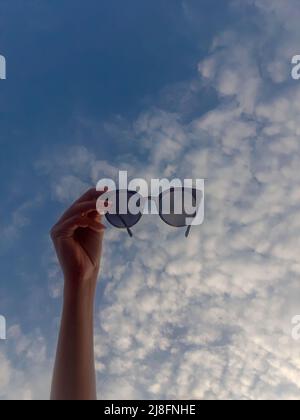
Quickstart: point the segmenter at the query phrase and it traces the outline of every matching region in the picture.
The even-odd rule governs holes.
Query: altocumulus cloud
[[[155,108],[145,111],[133,124],[129,134],[146,160],[126,156],[109,163],[100,161],[84,146],[70,150],[69,156],[38,164],[51,176],[54,197],[59,201],[70,200],[70,190],[77,193],[89,183],[103,176],[116,177],[118,169],[129,169],[134,176],[155,177],[206,177],[206,223],[186,241],[183,234],[146,218],[135,230],[135,242],[113,229],[108,231],[102,277],[102,295],[99,304],[96,332],[96,355],[100,398],[181,398],[290,399],[299,397],[300,379],[299,344],[291,339],[291,317],[300,311],[299,294],[300,198],[299,177],[300,156],[298,118],[300,107],[300,86],[289,83],[289,60],[298,50],[286,53],[286,45],[294,45],[298,31],[297,4],[293,1],[253,1],[258,30],[254,33],[235,28],[218,35],[213,42],[209,56],[198,64],[201,84],[195,84],[195,94],[201,94],[207,85],[215,89],[219,102],[214,109],[187,122],[181,113]],[[9,396],[12,370],[8,356],[3,356],[1,375],[5,377],[2,393]],[[244,2],[234,1],[232,7],[243,7]],[[36,388],[31,384],[30,397],[35,397]],[[41,366],[49,362],[42,356]],[[17,330],[16,341],[22,341]]]
[[[8,330],[6,346],[1,348],[0,353],[0,396],[1,400],[5,399],[14,400],[21,400],[44,399],[49,393],[49,388],[51,368],[51,363],[47,358],[46,342],[40,331],[36,330],[29,334],[23,334],[20,326],[16,324],[11,326]]]
[[[300,382],[300,363],[298,346],[290,337],[290,316],[299,311],[299,262],[297,257],[300,243],[299,190],[299,133],[298,124],[300,87],[287,83],[270,93],[270,85],[288,80],[290,72],[289,66],[284,72],[286,56],[280,57],[290,37],[294,43],[297,20],[293,18],[294,27],[286,27],[281,44],[268,53],[264,64],[270,63],[263,74],[259,58],[270,38],[275,39],[288,18],[287,9],[292,14],[296,5],[292,1],[285,10],[280,2],[271,3],[276,19],[267,6],[269,2],[257,2],[260,20],[268,25],[256,35],[242,35],[234,30],[221,34],[214,40],[210,56],[199,64],[199,71],[205,83],[216,88],[220,104],[208,113],[184,125],[180,115],[160,110],[145,112],[135,124],[135,137],[149,152],[148,164],[144,170],[145,175],[191,176],[207,178],[206,224],[187,242],[173,232],[146,230],[137,244],[124,246],[119,239],[109,248],[106,269],[111,269],[111,277],[105,291],[106,308],[101,308],[99,315],[100,325],[97,352],[99,358],[100,388],[104,397],[122,397],[200,398],[298,398]],[[278,63],[272,66],[272,53]]]

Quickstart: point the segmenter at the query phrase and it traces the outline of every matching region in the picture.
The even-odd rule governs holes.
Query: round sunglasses
[[[200,204],[197,200],[201,196],[202,201],[202,192],[195,189],[179,188],[172,188],[172,189],[161,192],[158,197],[152,197],[152,196],[145,198],[135,191],[123,190],[119,190],[111,192],[111,197],[106,199],[109,201],[116,201],[115,206],[114,213],[109,213],[109,210],[105,215],[107,221],[113,226],[119,229],[126,229],[130,237],[134,237],[131,228],[137,224],[141,219],[144,213],[141,211],[136,214],[130,211],[130,203],[132,199],[137,205],[139,209],[143,209],[146,203],[150,201],[154,201],[160,217],[167,225],[177,228],[188,227],[184,236],[188,237],[192,226],[187,224],[187,219],[191,219],[196,217],[197,213],[195,210]],[[120,209],[120,203],[127,203],[127,207],[126,211]],[[180,193],[181,194],[180,207],[178,209],[178,199]],[[110,193],[106,193],[106,197],[110,195]]]

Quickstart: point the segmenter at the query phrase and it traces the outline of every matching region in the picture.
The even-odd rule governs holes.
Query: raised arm
[[[101,222],[101,217],[96,210],[96,202],[101,193],[92,188],[69,208],[51,231],[51,235],[64,276],[64,292],[62,318],[53,377],[51,395],[51,400],[93,400],[97,399],[94,356],[93,320],[94,316],[94,300],[102,250],[102,242],[105,229]]]

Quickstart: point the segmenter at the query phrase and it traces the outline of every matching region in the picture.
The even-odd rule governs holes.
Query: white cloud
[[[49,395],[51,368],[51,364],[47,358],[46,343],[40,332],[36,331],[31,334],[24,334],[19,325],[15,325],[9,328],[8,333],[7,341],[0,351],[0,400],[17,400],[48,399]]]
[[[207,177],[206,191],[207,205],[205,224],[187,241],[178,233],[161,229],[158,233],[149,222],[137,227],[137,242],[125,251],[121,240],[113,235],[107,242],[111,277],[106,288],[105,309],[100,310],[99,340],[104,340],[106,351],[98,356],[104,366],[99,377],[105,389],[105,379],[115,377],[115,387],[122,379],[146,398],[186,398],[287,399],[298,398],[300,385],[300,362],[298,344],[291,339],[291,317],[299,311],[299,272],[298,255],[300,246],[299,233],[299,142],[298,119],[300,86],[288,86],[269,95],[259,56],[260,48],[276,30],[286,14],[281,15],[278,2],[278,22],[268,18],[269,29],[257,45],[257,36],[240,36],[236,32],[225,33],[216,39],[210,57],[198,66],[207,83],[215,87],[220,99],[219,107],[187,124],[182,123],[179,115],[158,110],[144,113],[135,126],[135,135],[141,138],[150,155],[144,173],[161,175],[170,164],[175,174]],[[272,78],[274,82],[284,81],[283,69],[279,63]],[[123,266],[115,278],[113,266]],[[148,235],[139,236],[142,229],[147,230]]]

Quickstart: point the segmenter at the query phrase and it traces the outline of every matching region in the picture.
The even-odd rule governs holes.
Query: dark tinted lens
[[[141,215],[114,215],[106,214],[106,219],[114,226],[118,228],[128,228],[132,227],[136,224],[137,224],[141,217]]]
[[[195,212],[196,200],[193,195],[193,190],[186,190],[180,189],[178,190],[171,190],[166,192],[161,195],[160,206],[160,215],[163,220],[168,224],[175,227],[183,227],[187,225],[187,218],[195,217]]]
[[[128,207],[129,200],[138,193],[127,191],[118,191],[111,194],[111,201],[114,202],[116,201],[116,214],[112,214],[108,213],[106,214],[106,218],[110,224],[118,228],[128,228],[132,227],[137,224],[140,219],[142,215],[141,213],[135,214],[131,214]]]

